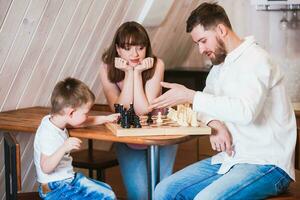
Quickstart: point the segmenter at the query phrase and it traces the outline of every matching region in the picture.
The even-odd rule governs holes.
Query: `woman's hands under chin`
[[[142,72],[149,69],[153,67],[154,59],[151,57],[146,57],[148,58],[143,59],[141,63],[138,65],[134,67],[134,71],[141,72]]]
[[[133,67],[129,65],[127,61],[125,59],[118,57],[116,57],[115,60],[115,66],[116,68],[121,70],[125,72],[128,71],[133,70]]]

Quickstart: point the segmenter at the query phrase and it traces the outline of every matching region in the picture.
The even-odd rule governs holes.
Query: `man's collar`
[[[229,64],[233,62],[240,56],[241,56],[246,49],[256,42],[253,36],[247,36],[249,37],[245,37],[243,42],[236,48],[227,55],[224,61],[225,66],[226,65]]]

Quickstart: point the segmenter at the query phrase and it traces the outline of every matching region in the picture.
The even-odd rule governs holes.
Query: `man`
[[[193,11],[187,21],[187,30],[191,35],[193,40],[198,46],[200,53],[206,55],[214,65],[209,74],[206,81],[206,86],[203,92],[196,92],[178,84],[162,83],[163,87],[170,88],[167,92],[153,101],[151,107],[154,108],[171,106],[183,103],[193,103],[193,110],[197,111],[200,119],[213,129],[210,141],[213,149],[221,152],[214,156],[191,165],[165,179],[155,189],[155,200],[168,199],[199,199],[203,200],[214,199],[263,199],[281,193],[287,189],[291,181],[295,179],[294,170],[294,152],[296,140],[296,123],[292,107],[283,85],[283,77],[278,67],[264,50],[257,45],[253,37],[248,37],[241,40],[232,29],[230,22],[223,8],[217,4],[203,3]]]

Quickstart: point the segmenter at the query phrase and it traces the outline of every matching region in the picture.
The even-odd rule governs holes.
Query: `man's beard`
[[[211,59],[212,64],[214,65],[218,65],[224,62],[225,58],[226,58],[227,54],[225,47],[225,45],[223,41],[217,37],[216,36],[217,44],[217,45],[214,53],[215,57]]]

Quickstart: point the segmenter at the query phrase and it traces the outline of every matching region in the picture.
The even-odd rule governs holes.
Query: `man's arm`
[[[193,110],[199,112],[203,113],[219,120],[226,122],[230,122],[243,125],[248,124],[255,120],[256,117],[260,112],[264,104],[270,86],[271,74],[271,67],[265,65],[263,69],[254,69],[250,68],[248,74],[241,74],[239,81],[236,85],[237,90],[231,93],[234,95],[227,96],[217,95],[200,92],[196,92],[178,84],[172,84],[168,83],[163,85],[169,89],[165,94],[153,100],[151,108],[160,107],[166,107],[176,105],[182,103],[193,103]],[[281,80],[276,80],[274,82],[278,82]]]

